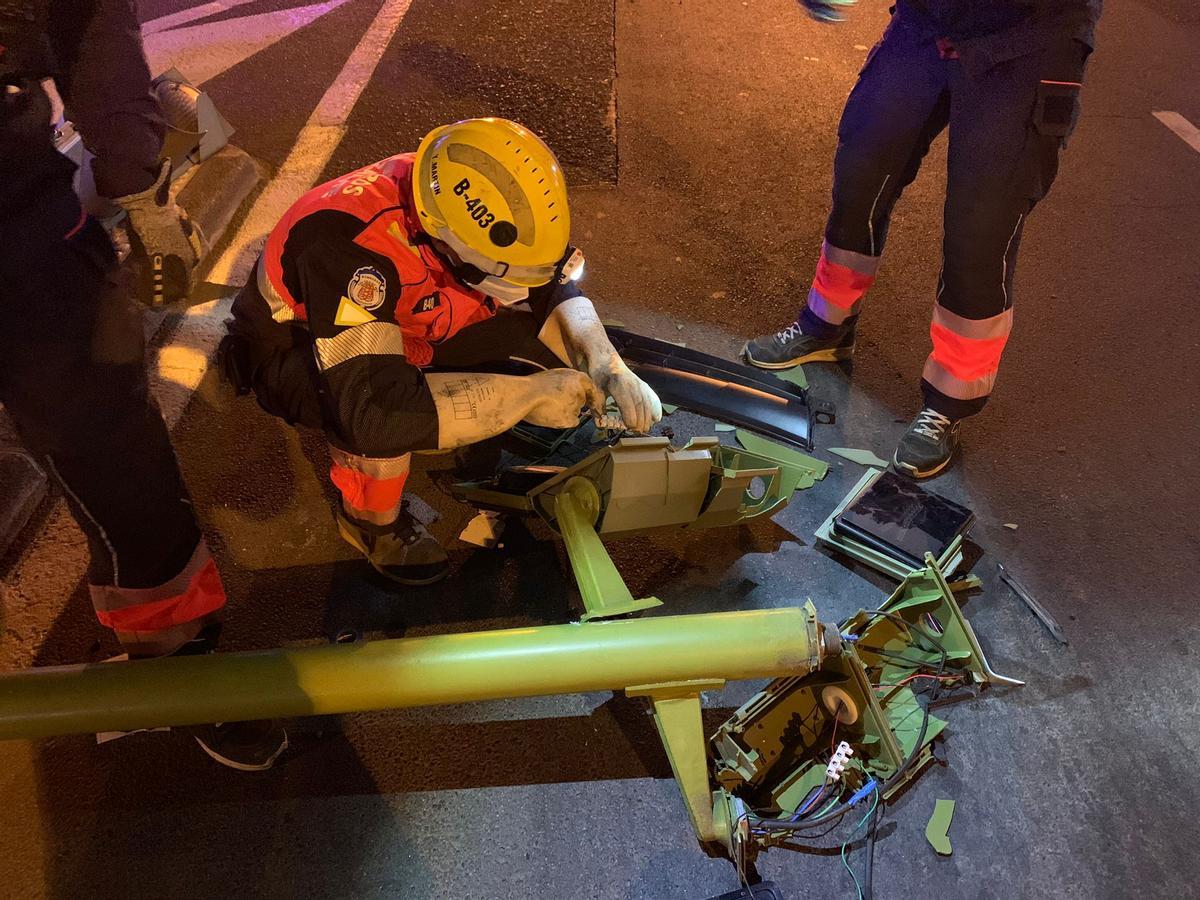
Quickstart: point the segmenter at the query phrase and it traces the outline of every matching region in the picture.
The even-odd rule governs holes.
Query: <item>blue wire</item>
[[[811,797],[809,801],[804,804],[793,816],[793,821],[797,820],[812,807],[816,805],[817,801],[824,795],[828,785],[824,783],[816,794]]]
[[[856,876],[847,859],[846,853],[847,847],[857,833],[862,827],[873,815],[878,805],[879,799],[878,785],[876,785],[873,794],[873,800],[867,812],[854,828],[842,845],[840,854],[842,863],[846,870],[850,874],[855,886],[858,900],[863,900],[862,888]]]

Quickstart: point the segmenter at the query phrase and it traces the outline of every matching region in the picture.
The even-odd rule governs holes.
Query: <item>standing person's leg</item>
[[[759,336],[747,343],[743,353],[749,363],[766,368],[786,368],[806,362],[829,361],[850,357],[854,348],[854,329],[863,297],[873,282],[886,239],[891,213],[904,188],[913,181],[932,141],[946,126],[949,110],[945,61],[941,59],[936,44],[912,31],[902,18],[895,18],[870,55],[847,101],[838,129],[839,141],[834,163],[833,203],[815,276],[805,304],[794,323],[778,333]]]
[[[982,410],[995,384],[1001,358],[1013,323],[1013,280],[1022,231],[1029,212],[1048,192],[1057,172],[1059,154],[1077,116],[1079,91],[1087,47],[1065,37],[1044,50],[1002,63],[973,79],[955,62],[951,74],[950,138],[942,273],[939,277],[931,327],[932,350],[924,366],[922,384],[924,408],[900,442],[895,458],[896,466],[917,477],[930,477],[946,467],[958,445],[959,421]]]
[[[216,625],[226,600],[221,581],[197,525],[162,418],[149,394],[144,368],[143,334],[139,310],[110,279],[114,262],[110,241],[100,225],[90,221],[77,235],[54,246],[26,247],[11,255],[0,277],[0,393],[26,445],[62,484],[73,515],[88,537],[91,559],[88,576],[97,618],[114,632],[132,655],[161,655],[173,652]]]
[[[113,268],[115,261],[108,234],[90,219],[66,240],[25,240],[14,234],[0,267],[0,395],[26,446],[62,484],[72,513],[89,540],[89,588],[99,621],[113,630],[132,657],[203,653],[213,650],[226,597],[222,582],[197,524],[162,417],[150,395],[144,365],[142,316]],[[207,754],[225,766],[246,771],[268,769],[288,745],[280,723],[265,721],[202,726],[188,730]]]

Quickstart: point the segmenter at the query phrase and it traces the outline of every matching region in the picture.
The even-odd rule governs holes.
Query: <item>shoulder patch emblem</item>
[[[441,306],[441,300],[440,293],[434,292],[419,299],[412,308],[412,314],[417,315],[431,312]]]
[[[366,310],[370,311],[379,308],[384,302],[386,298],[386,281],[383,275],[377,268],[369,266],[357,268],[347,286],[346,295],[351,301]]]

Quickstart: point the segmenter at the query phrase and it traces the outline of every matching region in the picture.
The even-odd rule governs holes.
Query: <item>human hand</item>
[[[617,405],[621,418],[627,429],[640,433],[647,433],[653,425],[662,418],[662,406],[657,394],[618,357],[606,370],[593,376],[596,386],[607,396],[611,396]],[[594,409],[600,414],[604,413],[604,405]]]
[[[164,161],[155,183],[144,191],[114,200],[127,211],[132,241],[144,248],[148,263],[148,270],[143,276],[139,299],[148,305],[157,306],[186,299],[190,289],[191,274],[207,249],[203,234],[170,195],[170,161]]]
[[[568,428],[578,425],[582,408],[586,406],[603,411],[605,402],[605,396],[588,375],[573,369],[562,368],[543,371],[527,376],[530,383],[536,385],[537,400],[525,417],[526,421],[539,426],[555,428]]]

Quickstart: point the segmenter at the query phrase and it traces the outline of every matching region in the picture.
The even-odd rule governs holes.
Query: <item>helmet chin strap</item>
[[[529,293],[528,287],[509,283],[490,275],[486,275],[480,282],[467,282],[488,296],[502,306],[510,306],[518,304],[528,299]]]
[[[449,265],[451,271],[458,280],[480,291],[502,306],[510,306],[518,304],[528,299],[529,291],[528,287],[511,283],[488,273],[470,263],[453,259],[440,252],[434,247],[427,234],[422,234],[419,239],[435,254]]]

